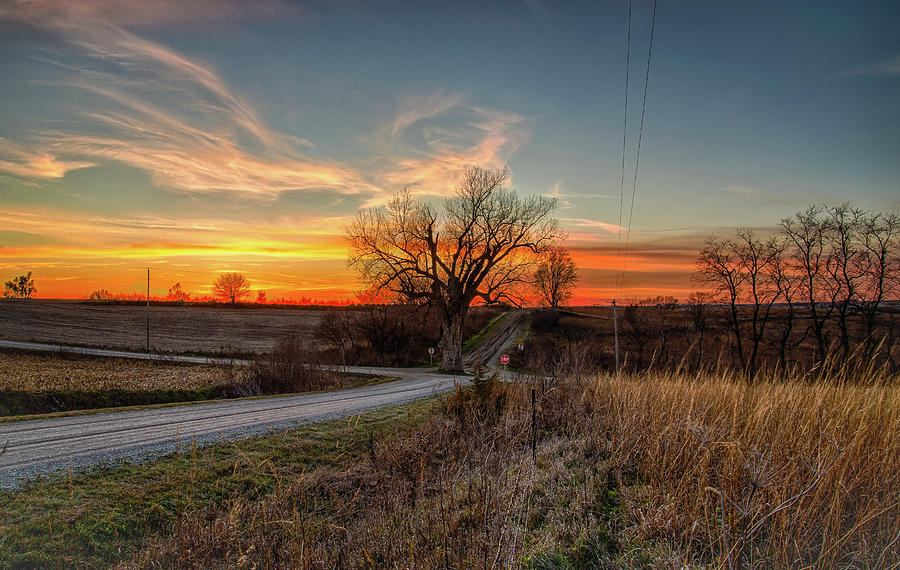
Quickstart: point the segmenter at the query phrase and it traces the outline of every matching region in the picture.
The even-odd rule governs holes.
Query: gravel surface
[[[194,441],[200,446],[283,430],[303,424],[356,414],[374,408],[404,403],[452,389],[456,381],[465,382],[466,378],[436,373],[432,370],[370,367],[348,367],[349,372],[399,377],[398,381],[340,391],[184,405],[151,409],[89,414],[59,418],[18,421],[0,424],[0,447],[7,442],[7,452],[0,457],[0,487],[13,488],[27,480],[56,473],[82,472],[99,465],[122,461],[141,461],[161,456],[192,445]]]

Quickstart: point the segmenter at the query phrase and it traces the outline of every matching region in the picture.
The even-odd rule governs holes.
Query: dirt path
[[[528,314],[528,310],[513,310],[505,314],[502,321],[492,333],[480,346],[464,357],[464,366],[468,368],[474,365],[475,361],[479,360],[485,365],[491,368],[497,368],[502,367],[499,360],[501,355],[525,335]]]

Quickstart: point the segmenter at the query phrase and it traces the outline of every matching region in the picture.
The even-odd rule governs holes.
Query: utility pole
[[[615,340],[615,366],[616,372],[618,375],[620,369],[619,348],[619,341],[617,321],[617,316],[616,301],[614,298],[612,301],[613,313],[614,328]]]
[[[147,288],[146,321],[146,350],[149,355],[150,351],[150,268],[147,268]]]

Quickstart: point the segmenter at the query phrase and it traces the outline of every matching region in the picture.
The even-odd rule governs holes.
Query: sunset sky
[[[851,202],[870,211],[900,210],[900,2],[658,2],[625,289],[615,291],[620,212],[627,3],[623,1],[391,2],[345,0],[296,2],[226,0],[0,1],[0,282],[32,270],[40,297],[80,298],[99,288],[125,293],[142,291],[150,266],[153,296],[161,296],[177,281],[194,294],[207,294],[217,271],[241,271],[271,298],[351,299],[360,286],[346,263],[345,226],[360,208],[379,206],[405,185],[428,200],[449,195],[464,166],[510,167],[518,193],[553,195],[581,275],[575,303],[606,303],[614,296],[687,295],[698,247],[706,236],[740,227],[768,228],[811,203]],[[650,31],[651,1],[633,0],[623,226],[628,219]]]

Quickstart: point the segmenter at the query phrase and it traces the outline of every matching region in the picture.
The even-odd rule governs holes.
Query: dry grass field
[[[311,343],[313,330],[330,311],[266,306],[193,306],[153,305],[151,309],[151,347],[154,351],[178,353],[269,352],[277,339],[292,333]],[[138,305],[112,304],[95,304],[77,301],[0,299],[0,338],[64,344],[143,350],[146,342],[146,307]]]
[[[54,482],[49,480],[15,493],[0,493],[0,559],[19,566],[57,566],[293,568],[601,568],[624,567],[681,568],[898,568],[900,558],[900,388],[892,377],[857,378],[865,383],[811,383],[801,380],[748,382],[728,374],[683,375],[650,373],[623,377],[593,375],[554,384],[479,382],[440,399],[260,438],[194,450],[141,466],[128,466]],[[537,391],[537,454],[532,460],[531,386]]]
[[[900,388],[875,381],[870,386],[809,384],[798,381],[748,383],[729,376],[687,377],[661,374],[622,378],[608,376],[538,388],[538,440],[536,462],[530,456],[530,387],[498,384],[459,389],[430,419],[408,434],[371,444],[367,452],[342,468],[273,471],[270,491],[254,498],[234,497],[218,506],[207,505],[184,515],[136,559],[143,566],[224,566],[245,564],[263,567],[584,568],[635,567],[676,568],[708,566],[723,568],[817,567],[826,568],[891,568],[900,563]]]
[[[156,390],[197,390],[212,386],[224,385],[231,380],[225,368],[201,365],[184,366],[163,364],[155,362],[121,359],[99,359],[95,358],[67,359],[39,354],[17,353],[0,353],[0,389],[32,392],[77,390],[82,391],[127,390],[135,391]]]

